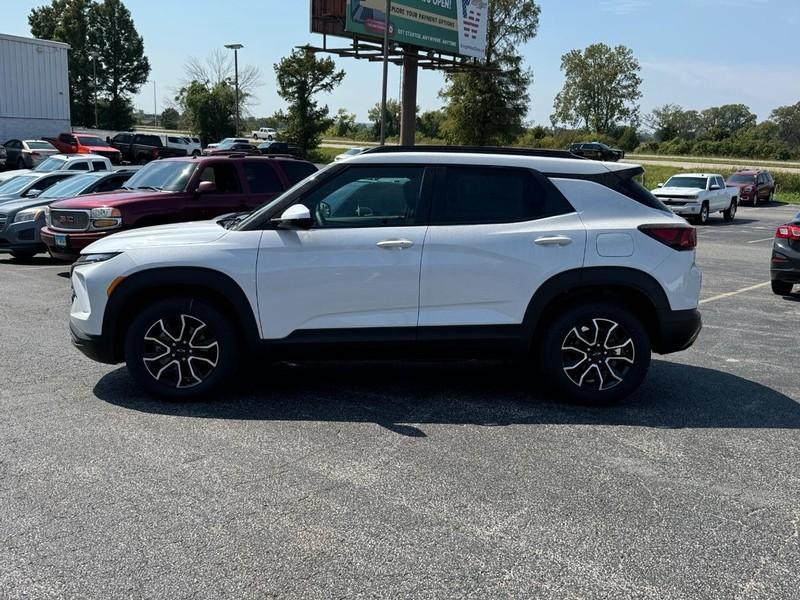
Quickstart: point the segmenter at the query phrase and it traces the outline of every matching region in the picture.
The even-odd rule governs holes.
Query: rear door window
[[[107,167],[106,163],[103,161],[92,161],[92,165],[94,170],[97,171],[103,171],[108,170]]]
[[[204,168],[200,178],[201,181],[209,181],[216,184],[216,194],[222,194],[241,193],[241,188],[238,175],[234,166],[229,163],[217,163]]]
[[[530,221],[573,211],[572,207],[558,194],[545,188],[543,182],[527,169],[454,166],[447,168],[446,185],[443,193],[438,193],[434,205],[433,224],[465,225]]]
[[[244,170],[250,192],[259,194],[266,193],[277,193],[284,190],[280,180],[272,165],[267,161],[255,162],[244,162]]]

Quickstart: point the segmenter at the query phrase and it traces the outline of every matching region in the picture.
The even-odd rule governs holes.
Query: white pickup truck
[[[252,134],[253,139],[262,139],[272,141],[277,137],[277,132],[274,128],[262,127],[257,130],[253,131]]]
[[[687,173],[675,175],[651,192],[675,213],[685,217],[689,220],[701,224],[706,224],[711,213],[722,213],[725,221],[732,221],[737,211],[739,188],[731,186],[726,186],[724,178],[718,174]]]

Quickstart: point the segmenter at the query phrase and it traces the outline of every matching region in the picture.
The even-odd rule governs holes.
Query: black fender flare
[[[127,277],[115,288],[108,301],[104,313],[102,335],[108,347],[112,348],[116,358],[120,358],[124,339],[124,330],[130,319],[131,303],[158,300],[169,295],[185,293],[189,295],[195,293],[223,303],[227,311],[238,327],[245,343],[252,348],[257,346],[260,338],[256,310],[251,304],[242,288],[229,276],[213,269],[198,267],[165,267],[137,272]]]

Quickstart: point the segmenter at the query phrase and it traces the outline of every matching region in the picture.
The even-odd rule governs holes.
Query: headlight
[[[95,263],[104,262],[111,259],[120,254],[119,252],[115,252],[111,253],[106,253],[84,254],[80,255],[79,259],[75,263],[75,265],[86,264],[91,264]]]
[[[45,215],[49,212],[47,206],[38,206],[25,209],[17,213],[14,218],[13,223],[36,221],[40,216]]]
[[[745,192],[749,192],[753,191],[753,186],[746,186],[744,189]]]
[[[122,223],[122,215],[118,208],[102,207],[100,208],[93,208],[91,211],[92,227],[95,229],[107,229],[120,227]]]

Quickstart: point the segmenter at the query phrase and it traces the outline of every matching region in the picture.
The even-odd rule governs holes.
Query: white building
[[[69,45],[64,43],[0,34],[0,143],[10,139],[29,139],[44,136],[54,136],[71,130],[68,73],[68,57]]]

